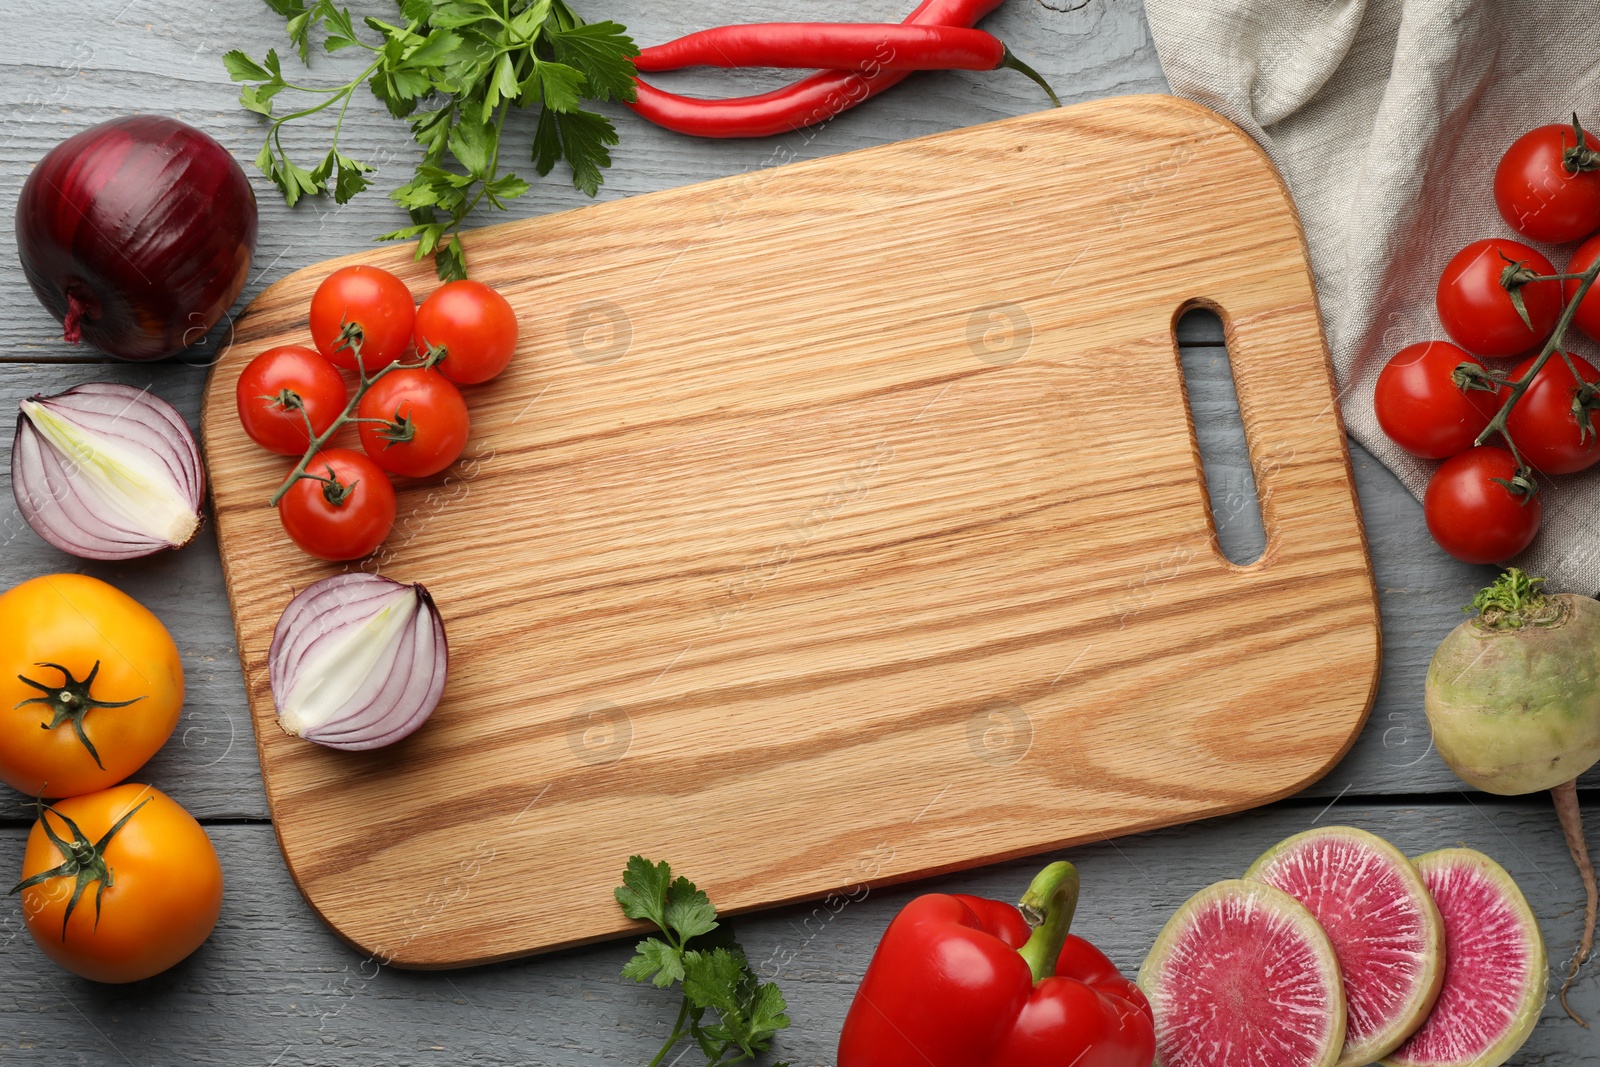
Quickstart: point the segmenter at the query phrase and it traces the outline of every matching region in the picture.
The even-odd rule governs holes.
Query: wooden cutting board
[[[445,701],[421,732],[386,751],[344,755],[284,736],[274,723],[265,659],[274,623],[295,589],[338,570],[297,552],[264,502],[288,466],[249,443],[234,418],[234,382],[247,360],[270,345],[307,341],[308,297],[333,266],[367,261],[400,273],[421,299],[437,284],[406,247],[387,247],[304,269],[271,286],[244,313],[209,382],[203,422],[221,548],[273,820],[291,872],[313,907],[353,945],[400,966],[434,969],[503,959],[628,932],[610,893],[631,853],[669,860],[733,912],[1034,853],[1246,808],[1292,794],[1327,771],[1358,734],[1378,683],[1379,627],[1374,588],[1304,245],[1292,204],[1263,154],[1238,130],[1190,103],[1153,96],[1112,99],[482,230],[466,239],[474,276],[501,289],[518,308],[523,338],[511,370],[467,394],[475,425],[465,459],[440,478],[402,486],[399,527],[367,569],[429,585],[445,617],[453,657]],[[1264,557],[1241,568],[1219,554],[1174,340],[1174,320],[1195,304],[1223,316],[1268,537]]]

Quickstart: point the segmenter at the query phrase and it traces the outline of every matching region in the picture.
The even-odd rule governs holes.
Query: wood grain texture
[[[1116,99],[484,231],[467,244],[474,271],[517,304],[527,340],[505,378],[475,390],[472,457],[445,480],[404,490],[398,531],[367,567],[430,585],[453,645],[452,684],[428,728],[393,749],[358,757],[285,738],[273,722],[264,654],[289,591],[330,572],[290,547],[263,501],[285,468],[245,439],[233,413],[233,381],[256,351],[304,338],[307,300],[333,263],[298,272],[264,292],[241,318],[209,381],[202,420],[222,551],[273,819],[292,872],[312,903],[345,937],[404,966],[457,966],[580,942],[628,929],[604,894],[630,850],[679,857],[733,911],[816,895],[858,879],[862,842],[909,826],[907,841],[873,880],[889,881],[1262,804],[1303,788],[1344,754],[1363,722],[1378,679],[1377,607],[1302,245],[1291,206],[1258,148],[1203,109],[1163,97]],[[1218,553],[1171,333],[1176,316],[1196,302],[1222,309],[1269,542],[1261,562],[1239,569]],[[461,907],[422,929],[407,917],[446,890],[432,856],[461,837],[463,817],[498,853]],[[403,248],[364,257],[430,288]],[[747,833],[711,843],[703,827],[743,820]],[[1155,165],[1133,150],[1141,137],[1169,147]],[[549,894],[586,902],[549,915]],[[1209,224],[1175,235],[1201,204]],[[1323,418],[1303,418],[1308,393],[1325,404]]]

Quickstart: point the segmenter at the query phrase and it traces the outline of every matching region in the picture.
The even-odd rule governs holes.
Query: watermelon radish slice
[[[1337,1067],[1363,1067],[1391,1053],[1422,1024],[1436,1001],[1444,976],[1444,928],[1438,909],[1414,866],[1397,850],[1379,837],[1354,827],[1335,826],[1310,830],[1286,839],[1259,858],[1244,875],[1288,893],[1307,907],[1330,938],[1339,963],[1348,1014],[1345,1045]]]
[[[1383,1062],[1388,1067],[1500,1067],[1522,1046],[1537,1023],[1547,992],[1547,958],[1538,924],[1522,893],[1506,871],[1486,856],[1471,849],[1457,848],[1430,852],[1413,861],[1445,920],[1446,952],[1444,984],[1434,1008],[1420,1029]]]
[[[1137,982],[1152,1006],[1157,1042],[1156,1065],[1170,1067],[1333,1067],[1345,1042],[1346,1010],[1334,947],[1309,911],[1287,894],[1257,881],[1231,880],[1217,883],[1192,896],[1167,922],[1141,968]]]
[[[1389,1067],[1498,1067],[1514,1055],[1539,1021],[1549,978],[1539,924],[1517,884],[1493,859],[1469,848],[1446,848],[1413,861],[1445,922],[1445,984],[1421,1029],[1383,1061]]]

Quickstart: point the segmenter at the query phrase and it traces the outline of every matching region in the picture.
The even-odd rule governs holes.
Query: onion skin
[[[202,340],[237,298],[246,280],[255,247],[258,222],[255,197],[243,170],[228,152],[207,134],[171,118],[143,115],[115,119],[76,134],[51,150],[28,175],[17,204],[16,237],[23,270],[38,299],[63,325],[68,343],[84,340],[101,351],[125,360],[146,361],[169,357]]]

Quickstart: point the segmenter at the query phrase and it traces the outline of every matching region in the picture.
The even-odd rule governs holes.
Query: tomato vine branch
[[[1527,470],[1527,465],[1508,429],[1508,419],[1511,412],[1552,356],[1559,351],[1576,381],[1583,382],[1564,347],[1566,334],[1580,306],[1600,275],[1600,260],[1579,275],[1537,276],[1540,281],[1562,278],[1579,280],[1579,285],[1568,301],[1552,334],[1525,373],[1517,379],[1506,383],[1509,390],[1508,396],[1483,432],[1478,435],[1474,444],[1482,445],[1498,432],[1505,440],[1521,470]]]

